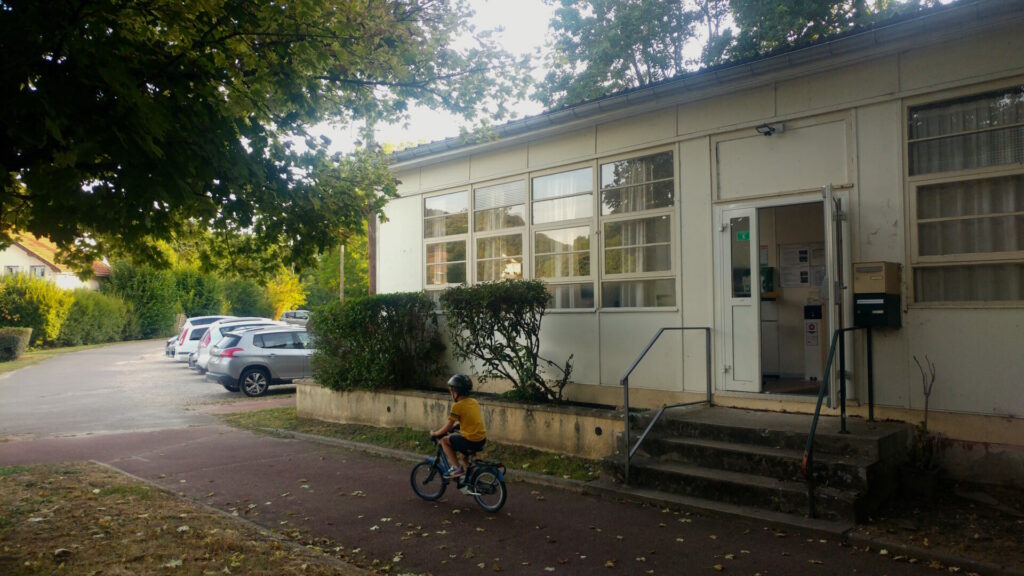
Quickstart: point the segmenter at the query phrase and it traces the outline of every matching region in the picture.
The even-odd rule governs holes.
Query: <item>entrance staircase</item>
[[[812,418],[807,415],[700,406],[665,412],[629,462],[629,484],[634,487],[750,508],[807,516],[809,508],[808,483],[802,472],[802,460]],[[827,520],[861,522],[897,490],[897,466],[905,460],[910,429],[907,425],[892,423],[872,423],[852,418],[847,421],[849,434],[840,434],[839,418],[822,416],[816,433],[813,464],[814,498],[817,516]],[[625,449],[620,438],[619,454],[606,461],[606,468],[621,482],[625,474]],[[630,429],[637,431],[633,438],[638,438],[653,416],[650,412],[637,415]]]

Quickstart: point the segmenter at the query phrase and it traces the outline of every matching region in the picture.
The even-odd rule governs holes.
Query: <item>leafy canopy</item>
[[[302,0],[255,2],[240,0],[52,0],[0,0],[0,126],[0,246],[9,243],[15,229],[50,237],[83,269],[104,252],[122,251],[163,263],[167,260],[151,239],[167,239],[191,218],[217,231],[250,233],[258,245],[284,245],[296,264],[308,263],[316,252],[339,243],[354,224],[377,212],[395,187],[381,152],[371,148],[341,159],[327,154],[328,141],[311,137],[306,127],[321,122],[371,124],[404,119],[411,102],[452,110],[470,119],[507,114],[506,101],[522,89],[526,70],[482,33],[472,45],[455,47],[453,40],[468,29],[466,18],[472,13],[464,0]]]

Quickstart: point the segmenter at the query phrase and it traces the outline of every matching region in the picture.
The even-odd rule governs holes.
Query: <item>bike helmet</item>
[[[467,395],[472,389],[472,380],[467,376],[463,374],[456,374],[450,378],[447,384],[449,388],[453,389],[460,395]]]

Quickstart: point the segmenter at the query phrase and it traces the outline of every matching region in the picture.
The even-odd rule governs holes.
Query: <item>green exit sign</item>
[[[739,231],[736,233],[736,237],[737,241],[749,241],[750,239],[750,232],[748,231]]]

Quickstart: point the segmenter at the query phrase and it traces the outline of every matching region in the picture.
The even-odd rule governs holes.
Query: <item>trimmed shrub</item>
[[[244,316],[269,317],[273,314],[273,307],[266,295],[265,290],[252,280],[227,280],[223,285],[227,308],[230,314],[240,317]]]
[[[124,334],[125,338],[148,338],[171,334],[174,330],[177,300],[173,279],[170,272],[146,266],[136,266],[124,261],[118,261],[113,265],[110,277],[103,285],[103,293],[120,297],[129,307],[129,315]]]
[[[173,274],[180,309],[187,317],[222,314],[227,307],[223,285],[215,276],[201,272],[194,268],[177,269]]]
[[[316,347],[312,360],[313,374],[319,384],[335,390],[368,389],[394,389],[425,386],[442,371],[444,346],[441,340],[432,301],[422,292],[378,295],[330,303],[314,311],[309,325]]]
[[[21,356],[28,347],[33,329],[26,327],[7,327],[5,328],[0,328],[0,362],[4,362],[14,360]]]
[[[60,288],[50,281],[21,274],[6,276],[0,281],[0,326],[16,326],[33,328],[33,344],[38,345],[52,344],[59,335],[61,327],[67,315],[73,300],[71,293]]]
[[[72,292],[74,299],[67,317],[62,327],[58,340],[59,344],[67,346],[108,342],[120,340],[125,331],[125,326],[128,314],[128,307],[120,298],[84,289],[78,289]]]
[[[572,370],[572,355],[562,366],[540,356],[540,324],[551,296],[541,281],[506,280],[501,282],[449,288],[441,296],[441,305],[446,316],[454,358],[472,365],[482,364],[478,376],[482,382],[490,378],[508,379],[513,388],[507,396],[513,399],[530,402],[561,401],[564,387],[570,381]],[[542,364],[555,378],[546,379],[540,368]]]

